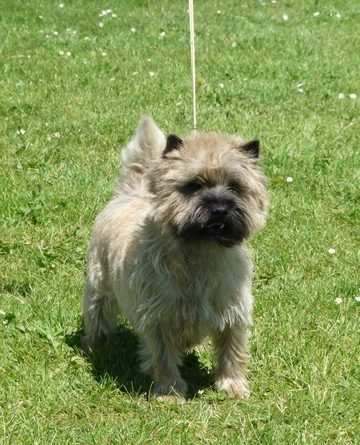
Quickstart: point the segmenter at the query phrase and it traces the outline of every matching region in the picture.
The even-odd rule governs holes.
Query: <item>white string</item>
[[[196,130],[197,126],[196,113],[196,88],[195,65],[195,43],[194,20],[194,11],[193,0],[189,0],[189,17],[190,39],[190,47],[191,63],[192,85],[192,108],[193,126],[193,130]]]

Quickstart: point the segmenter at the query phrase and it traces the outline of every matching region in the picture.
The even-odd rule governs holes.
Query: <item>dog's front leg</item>
[[[247,346],[247,326],[241,323],[226,327],[226,328],[215,336],[215,344],[218,363],[217,367],[215,384],[217,389],[222,390],[226,390],[229,395],[240,398],[245,398],[249,396],[250,391],[246,375],[246,371],[248,359]]]
[[[140,352],[142,370],[146,373],[150,374],[154,381],[153,393],[160,396],[163,395],[178,394],[182,396],[186,396],[187,388],[187,384],[181,377],[178,367],[181,363],[182,355],[181,351],[177,348],[175,340],[165,327],[159,326],[154,329],[143,336]]]

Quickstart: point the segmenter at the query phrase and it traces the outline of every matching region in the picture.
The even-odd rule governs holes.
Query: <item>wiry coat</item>
[[[249,393],[246,379],[247,343],[247,327],[251,320],[252,299],[251,294],[251,264],[247,248],[243,240],[264,226],[267,202],[265,180],[249,153],[235,148],[245,144],[241,139],[213,134],[193,134],[185,138],[180,149],[166,150],[166,138],[150,118],[144,118],[135,137],[122,152],[123,171],[119,186],[114,197],[96,219],[88,259],[88,274],[84,298],[84,315],[87,340],[91,346],[101,334],[109,335],[115,328],[119,312],[124,313],[139,336],[141,344],[141,368],[152,375],[157,394],[168,394],[172,389],[185,395],[186,386],[177,369],[184,351],[202,342],[207,335],[213,336],[218,358],[217,387],[241,398]],[[225,224],[206,223],[209,218],[208,202],[218,202],[219,197],[233,204],[235,220],[244,225],[239,230],[222,228]],[[195,177],[202,181],[203,190],[187,193],[186,184]],[[236,180],[239,191],[230,191],[228,183]]]

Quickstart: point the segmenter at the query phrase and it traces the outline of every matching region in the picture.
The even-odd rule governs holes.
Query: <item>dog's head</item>
[[[210,240],[229,247],[242,241],[258,230],[262,228],[265,222],[267,203],[266,179],[257,167],[259,152],[259,141],[255,140],[246,143],[239,138],[209,133],[193,133],[183,139],[173,135],[169,136],[161,160],[155,161],[148,173],[150,188],[154,196],[154,202],[157,219],[171,227],[175,236],[193,240]]]

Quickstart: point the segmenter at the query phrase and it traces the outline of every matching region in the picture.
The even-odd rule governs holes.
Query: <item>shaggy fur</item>
[[[251,321],[252,298],[251,293],[251,263],[245,241],[252,234],[262,228],[265,222],[267,202],[266,181],[257,166],[259,142],[254,140],[248,143],[237,137],[214,134],[192,133],[183,140],[171,134],[167,139],[150,118],[144,118],[135,137],[122,152],[122,176],[116,194],[96,219],[88,259],[88,273],[83,304],[86,336],[86,340],[91,347],[101,335],[108,335],[116,329],[117,318],[120,311],[126,315],[140,339],[141,369],[153,377],[155,394],[166,395],[172,392],[186,395],[187,385],[178,371],[184,351],[201,343],[209,334],[213,338],[217,357],[216,388],[226,390],[231,396],[244,397],[250,393],[246,375],[247,351],[247,329]]]

